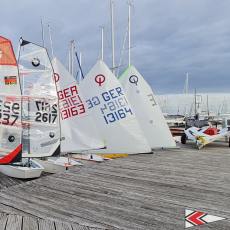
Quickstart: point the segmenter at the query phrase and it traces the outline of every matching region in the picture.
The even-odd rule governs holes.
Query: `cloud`
[[[144,0],[140,1],[134,0],[132,3],[134,7],[131,20],[131,46],[135,46],[131,50],[131,61],[152,87],[155,94],[178,93],[182,92],[187,72],[189,72],[189,89],[197,88],[202,92],[216,92],[229,93],[228,85],[230,69],[229,65],[230,61],[230,16],[228,12],[230,5],[229,0],[201,0],[186,1],[182,0]],[[94,66],[99,54],[101,43],[101,31],[99,26],[105,25],[105,51],[104,55],[106,64],[111,68],[110,7],[110,0],[77,0],[47,0],[33,1],[25,0],[19,1],[14,0],[1,2],[0,14],[2,19],[0,27],[1,35],[12,40],[15,51],[20,37],[38,44],[42,45],[41,24],[41,17],[43,18],[45,30],[45,43],[51,55],[47,24],[50,23],[54,52],[60,61],[67,67],[68,63],[69,40],[74,39],[77,50],[83,53],[83,70],[86,74]],[[128,6],[126,1],[114,0],[115,36],[116,65],[119,64],[128,18]],[[128,65],[127,50],[125,50],[120,73],[124,72]],[[75,74],[78,69],[76,65]]]

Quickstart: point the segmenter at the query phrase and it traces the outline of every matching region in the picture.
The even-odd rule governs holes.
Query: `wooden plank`
[[[72,230],[72,228],[71,224],[67,223],[63,223],[58,221],[55,221],[55,224],[56,230]]]
[[[23,223],[22,230],[33,230],[31,229],[35,230],[39,230],[38,225],[38,221],[37,219],[33,217],[32,217],[27,216],[23,217]]]
[[[14,215],[8,215],[7,223],[6,228],[6,230],[21,230],[22,226],[22,216]]]
[[[42,219],[38,219],[38,222],[39,230],[55,230],[55,226],[53,221]]]
[[[180,147],[182,149],[156,151],[151,155],[141,154],[113,160],[110,162],[75,168],[66,172],[48,176],[32,181],[19,183],[2,189],[0,195],[0,209],[5,210],[9,213],[18,213],[24,216],[41,218],[49,222],[40,226],[44,228],[69,229],[111,229],[184,229],[184,214],[186,208],[228,218],[230,218],[230,206],[228,201],[230,196],[229,181],[229,173],[230,153],[226,143],[218,142],[198,150],[193,144],[189,143]],[[228,229],[230,224],[228,220],[201,227],[203,229]]]
[[[5,230],[8,217],[6,214],[0,213],[0,230]]]
[[[72,229],[75,230],[89,230],[91,229],[85,226],[76,225],[72,225]],[[103,230],[101,228],[98,230]]]

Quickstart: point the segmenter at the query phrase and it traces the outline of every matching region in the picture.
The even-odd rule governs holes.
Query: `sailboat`
[[[129,66],[127,70],[123,73],[119,79],[120,84],[121,83],[125,93],[126,93],[127,97],[131,104],[134,112],[147,139],[149,144],[152,149],[161,148],[172,148],[177,146],[173,138],[160,108],[155,98],[151,88],[134,66],[130,64],[131,59],[130,50],[130,10],[131,4],[129,4]]]
[[[102,162],[110,160],[107,158],[86,154],[88,150],[106,148],[101,138],[97,128],[89,111],[87,107],[83,96],[81,92],[80,86],[78,86],[77,82],[73,77],[60,62],[55,56],[52,63],[55,73],[55,77],[59,100],[60,117],[61,129],[61,153],[67,153],[65,152],[71,153],[70,157],[73,159],[78,160],[86,164],[95,162],[99,163]]]
[[[98,150],[91,150],[87,153],[94,154],[121,154],[125,153],[127,154],[148,153],[152,152],[138,122],[136,117],[125,93],[120,83],[104,62],[100,59],[96,64],[82,81],[80,87],[87,104],[89,110],[99,131],[99,133],[107,148]]]
[[[11,41],[3,37],[0,37],[0,105],[0,154],[3,156],[0,160],[0,172],[1,172],[9,176],[20,178],[30,178],[39,177],[41,173],[44,168],[38,163],[30,159],[22,159],[22,153],[24,145],[22,139],[23,135],[22,132],[24,124],[22,122],[22,113],[23,99],[21,91],[18,70],[18,65],[12,48]]]
[[[137,117],[143,131],[147,139],[149,144],[152,149],[161,148],[172,148],[177,147],[167,124],[160,108],[156,100],[151,88],[145,80],[132,64],[124,73],[119,79],[130,102]]]
[[[26,41],[22,39],[19,60],[19,69],[23,84],[23,94],[29,98],[28,105],[29,105],[28,110],[26,105],[24,110],[29,123],[31,124],[28,133],[29,137],[24,137],[29,139],[29,144],[33,146],[30,150],[29,156],[40,158],[36,160],[44,167],[44,172],[55,173],[64,171],[77,165],[82,165],[82,164],[73,160],[69,160],[64,157],[55,157],[60,154],[61,148],[60,137],[59,102],[55,81],[55,77],[51,63],[46,49],[45,48]],[[46,162],[43,162],[45,158]],[[23,154],[23,156],[27,154]]]
[[[127,154],[148,153],[152,153],[144,134],[141,129],[141,128],[125,93],[121,85],[115,76],[114,45],[113,20],[113,0],[111,0],[111,21],[112,35],[111,34],[112,41],[112,72],[103,61],[103,39],[102,42],[102,58],[95,65],[80,84],[83,95],[86,100],[87,106],[90,111],[101,137],[102,137],[107,148],[105,149],[87,151],[91,154],[98,154],[123,156]]]

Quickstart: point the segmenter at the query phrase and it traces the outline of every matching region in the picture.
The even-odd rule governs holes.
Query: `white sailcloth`
[[[58,100],[54,77],[53,69],[46,49],[42,47],[24,40],[22,40],[20,49],[19,64],[20,79],[23,95],[22,115],[23,125],[23,134],[22,157],[33,157],[54,156],[60,154],[60,130],[59,115]]]
[[[167,124],[160,108],[155,98],[151,88],[134,66],[131,65],[124,73],[119,79],[119,81],[122,85],[127,96],[131,104],[135,114],[137,117],[143,131],[146,137],[151,148],[166,147],[177,147]]]
[[[131,106],[121,85],[117,79],[109,69],[104,62],[100,60],[96,64],[91,70],[81,83],[81,88],[82,92],[95,123],[97,125],[100,135],[103,139],[107,148],[107,149],[92,151],[89,153],[95,153],[122,154],[126,153],[131,154],[152,152],[143,133]]]
[[[57,89],[59,98],[59,102],[61,129],[61,152],[70,152],[83,151],[91,149],[96,149],[103,148],[104,144],[100,136],[96,126],[85,103],[85,102],[80,89],[76,81],[73,77],[65,68],[59,61],[56,57],[52,60],[52,64],[54,69]]]
[[[22,149],[21,138],[22,140],[22,135],[21,108],[21,93],[18,72],[18,65],[12,48],[11,41],[7,39],[0,36],[0,154],[2,157],[0,160],[0,164],[5,164],[17,162],[21,161]]]

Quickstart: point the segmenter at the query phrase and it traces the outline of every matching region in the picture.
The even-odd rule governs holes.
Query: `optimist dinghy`
[[[127,154],[148,153],[152,152],[135,115],[128,99],[120,83],[114,75],[102,60],[99,60],[95,65],[81,83],[80,87],[87,104],[87,107],[90,111],[96,125],[99,131],[99,133],[107,148],[105,149],[93,150],[89,150],[88,153],[93,154]]]
[[[167,124],[160,108],[156,100],[151,88],[145,80],[132,64],[123,74],[119,79],[119,81],[122,85],[125,92],[132,106],[133,110],[148,141],[148,143],[152,149],[159,148],[175,148],[176,144],[174,140]]]
[[[71,153],[69,158],[80,161],[84,164],[97,163],[108,161],[109,159],[102,156],[97,156],[90,154],[84,153],[89,150],[105,148],[105,146],[100,136],[99,132],[87,107],[79,85],[78,85],[76,80],[73,77],[60,62],[56,57],[52,61],[52,63],[55,73],[56,86],[58,91],[59,101],[60,114],[61,132],[61,153]]]

